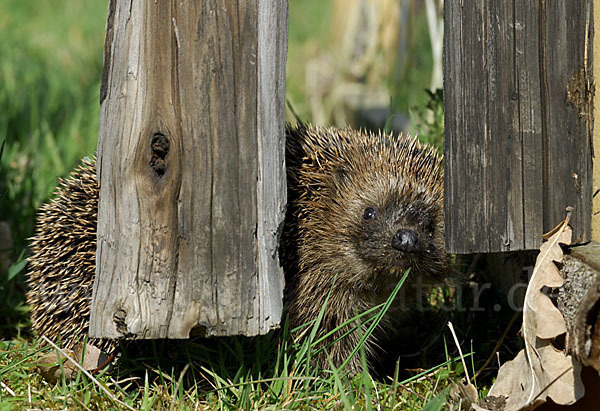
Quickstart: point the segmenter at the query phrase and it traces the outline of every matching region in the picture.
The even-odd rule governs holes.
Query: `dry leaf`
[[[524,350],[520,351],[515,359],[502,365],[498,373],[497,380],[488,395],[492,396],[507,396],[505,410],[521,410],[532,409],[546,402],[546,396],[550,397],[558,404],[570,404],[583,396],[583,386],[580,376],[581,366],[573,357],[565,356],[563,352],[557,350],[550,344],[536,350],[540,356],[537,360],[544,366],[543,372],[536,376],[539,387],[531,399],[531,394],[534,389],[532,385],[534,379]]]
[[[500,368],[496,382],[489,393],[490,396],[507,397],[505,410],[523,410],[532,409],[545,402],[548,397],[558,404],[571,404],[584,395],[584,388],[580,377],[581,365],[577,360],[552,346],[552,339],[566,332],[564,319],[549,297],[541,291],[546,287],[556,288],[565,283],[554,261],[562,261],[563,254],[559,244],[569,244],[571,240],[571,229],[566,220],[561,229],[557,231],[541,246],[534,270],[527,289],[523,314],[522,333],[526,348],[520,352],[515,359],[506,363]]]
[[[472,407],[472,405],[477,403],[478,399],[478,395],[477,390],[473,384],[469,383],[466,384],[453,382],[450,387],[449,396],[451,400],[457,404],[460,403],[463,409],[468,409]]]
[[[66,382],[69,381],[77,375],[78,370],[71,362],[67,361],[63,355],[54,350],[43,356],[39,361],[39,365],[35,368],[49,383],[56,383],[62,376],[61,365],[62,360],[62,370],[64,370]],[[85,356],[82,361],[83,344],[80,343],[75,346],[73,350],[64,350],[69,356],[79,362],[82,367],[89,371],[94,370],[103,363],[104,357],[100,349],[91,344],[87,344],[85,348]]]

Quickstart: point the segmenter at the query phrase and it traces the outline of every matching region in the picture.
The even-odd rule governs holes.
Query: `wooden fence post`
[[[600,243],[600,126],[595,125],[593,132],[593,145],[594,149],[593,170],[593,191],[592,220],[592,240]],[[593,73],[594,79],[600,79],[600,29],[595,27],[594,31],[593,50]],[[594,97],[593,112],[595,119],[600,119],[600,88],[595,93]],[[594,0],[593,6],[594,11],[593,16],[595,22],[600,22],[600,0]]]
[[[96,280],[94,284],[90,331],[92,337],[161,338],[187,338],[191,330],[205,336],[263,334],[278,326],[282,312],[283,275],[278,258],[278,238],[283,225],[285,201],[284,126],[285,64],[287,49],[287,0],[209,0],[190,2],[110,0],[102,83],[97,172],[100,184]]]
[[[485,0],[468,4],[445,1],[444,68],[445,141],[445,209],[446,247],[448,252],[463,253],[513,251],[539,248],[544,234],[565,218],[567,206],[574,207],[572,218],[574,244],[589,241],[591,228],[592,186],[592,137],[593,119],[592,106],[593,86],[592,66],[593,0],[570,2],[525,1],[503,2]]]

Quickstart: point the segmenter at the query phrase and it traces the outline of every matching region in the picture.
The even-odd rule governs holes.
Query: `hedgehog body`
[[[408,291],[395,303],[381,328],[382,333],[394,331],[394,319],[427,286],[443,282],[448,274],[447,259],[444,253],[442,203],[443,188],[441,160],[434,150],[418,142],[415,138],[363,133],[354,130],[301,126],[287,129],[286,155],[288,188],[288,207],[284,232],[281,241],[281,259],[286,275],[286,304],[292,326],[303,324],[316,318],[328,295],[329,299],[321,325],[327,333],[361,312],[385,301],[407,269],[411,269],[408,282],[423,284],[422,290]],[[87,335],[95,266],[96,231],[98,192],[94,160],[85,160],[68,179],[61,181],[55,199],[41,207],[31,248],[28,301],[32,308],[32,324],[39,333],[56,338],[60,335],[64,346],[69,348],[80,338]],[[353,350],[361,334],[353,332],[328,348],[334,363],[339,366]],[[114,348],[114,342],[99,339],[95,345],[105,349]],[[360,369],[360,358],[356,355],[349,364],[352,370]],[[316,360],[327,365],[327,356],[322,350]],[[374,338],[366,342],[369,353],[376,343]],[[346,333],[343,328],[330,341]]]
[[[97,182],[95,166],[95,158],[85,158],[67,179],[60,179],[58,187],[55,192],[55,198],[40,207],[37,214],[36,231],[30,246],[32,254],[29,258],[27,277],[28,287],[27,300],[31,308],[31,319],[33,327],[41,335],[54,339],[61,338],[63,347],[70,349],[87,335],[96,262],[96,229],[99,188]],[[94,340],[93,343],[100,348],[110,350],[115,346],[114,342],[109,340]]]
[[[350,129],[301,127],[296,129],[288,128],[287,139],[288,212],[282,242],[282,250],[286,273],[288,314],[292,325],[304,324],[315,318],[329,295],[321,325],[326,333],[378,304],[385,302],[407,269],[411,270],[406,282],[374,336],[366,341],[367,354],[373,355],[379,338],[393,335],[398,322],[405,321],[406,313],[415,308],[420,296],[432,286],[443,283],[449,276],[448,261],[444,249],[443,206],[443,178],[441,159],[433,149],[421,143],[414,137],[364,133]],[[347,333],[357,325],[351,324],[335,333],[326,343],[345,336],[328,348],[333,363],[339,366],[355,348],[368,326],[363,326],[362,332]],[[356,354],[348,364],[356,372],[360,367],[360,356]],[[327,366],[327,355],[323,351],[316,357],[322,366]]]

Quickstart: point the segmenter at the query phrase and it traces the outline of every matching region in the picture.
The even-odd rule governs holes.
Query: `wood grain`
[[[285,60],[287,49],[287,1],[281,0],[174,2],[110,1],[102,87],[98,153],[98,174],[100,190],[96,281],[94,285],[90,333],[94,337],[159,338],[188,338],[191,330],[205,336],[263,334],[278,326],[282,312],[283,274],[279,263],[277,246],[285,209],[284,130]]]
[[[600,147],[600,127],[594,127],[593,134],[593,189],[592,224],[592,240],[600,243],[600,155],[597,154]],[[593,78],[600,78],[600,34],[594,32],[593,47]],[[594,22],[600,21],[600,0],[594,0]],[[593,106],[593,118],[600,118],[600,105],[597,101],[597,97],[594,96],[596,102]]]
[[[592,0],[577,2],[530,2],[523,0],[504,2],[486,0],[467,5],[462,2],[445,2],[444,75],[445,139],[445,200],[446,246],[448,253],[465,253],[511,251],[539,248],[543,234],[564,219],[566,206],[574,207],[572,220],[575,243],[589,241],[592,197],[591,107],[592,61]]]

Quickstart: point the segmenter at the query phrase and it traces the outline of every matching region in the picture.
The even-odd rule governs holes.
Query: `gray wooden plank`
[[[554,2],[546,4],[541,12],[545,27],[545,36],[541,41],[546,71],[547,125],[545,129],[547,142],[546,195],[547,204],[544,208],[544,227],[550,227],[565,217],[566,206],[574,207],[571,223],[573,227],[573,243],[589,242],[591,226],[592,179],[591,166],[591,140],[592,136],[591,103],[592,97],[588,90],[592,75],[592,0],[577,2]]]
[[[520,164],[516,164],[522,168],[522,184],[519,188],[522,193],[522,220],[523,238],[522,243],[517,245],[516,249],[537,249],[541,244],[541,235],[544,231],[543,219],[543,173],[542,116],[537,114],[541,105],[541,91],[538,34],[539,4],[523,1],[515,5],[515,53],[518,93],[518,128],[521,135]]]
[[[447,252],[463,253],[509,251],[538,248],[541,242],[541,233],[548,231],[564,218],[567,204],[575,207],[572,223],[574,227],[574,243],[589,240],[591,205],[591,96],[584,91],[580,104],[573,104],[568,95],[569,83],[577,90],[588,90],[591,79],[591,48],[591,1],[558,3],[502,2],[488,0],[464,6],[461,2],[445,2],[445,45],[444,49],[445,79],[445,215]],[[577,71],[585,73],[575,78]]]

